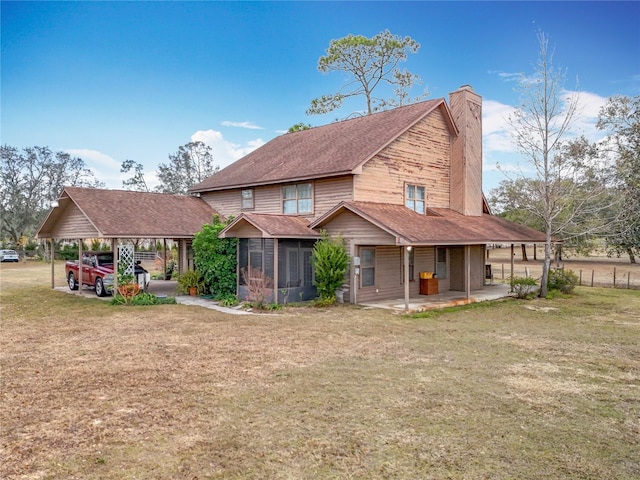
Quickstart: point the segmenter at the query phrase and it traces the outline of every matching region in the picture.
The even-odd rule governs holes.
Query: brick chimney
[[[468,216],[481,216],[483,211],[482,186],[482,98],[474,92],[472,86],[464,85],[457,90],[451,93],[449,97],[450,109],[459,132],[458,136],[452,144],[451,169],[450,203],[451,209]]]

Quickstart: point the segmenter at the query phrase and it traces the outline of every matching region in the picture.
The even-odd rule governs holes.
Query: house
[[[370,115],[280,136],[190,189],[220,214],[235,219],[222,231],[221,237],[238,237],[238,272],[258,271],[273,280],[272,301],[307,299],[316,297],[311,250],[323,231],[343,237],[352,262],[343,288],[345,301],[355,303],[420,295],[421,291],[420,272],[436,273],[438,292],[457,290],[467,292],[481,288],[485,280],[485,252],[487,243],[544,243],[542,233],[491,215],[482,192],[482,99],[468,85],[450,94],[449,104],[443,99],[430,100]],[[238,274],[238,291],[241,297],[247,297],[247,277]]]

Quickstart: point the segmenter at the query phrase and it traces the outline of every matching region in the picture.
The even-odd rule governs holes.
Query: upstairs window
[[[312,183],[306,183],[304,184],[288,185],[283,187],[282,191],[283,205],[283,214],[305,214],[312,213]]]
[[[425,214],[425,187],[407,184],[405,194],[405,203],[406,207],[420,214]]]
[[[241,207],[243,210],[254,209],[254,189],[243,189],[241,192]]]

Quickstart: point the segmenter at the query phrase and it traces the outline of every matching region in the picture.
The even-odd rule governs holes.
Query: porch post
[[[55,249],[54,239],[53,236],[50,240],[50,247],[51,269],[51,288],[54,289],[55,287],[55,282],[54,278],[55,278],[54,272],[55,256]]]
[[[468,301],[471,297],[470,293],[471,289],[470,284],[471,279],[470,270],[471,265],[470,252],[470,245],[465,245],[465,257],[464,255],[465,263],[465,284],[466,298]]]
[[[82,296],[83,282],[83,264],[82,259],[83,255],[83,251],[82,247],[83,241],[84,240],[80,239],[78,241],[78,246],[79,252],[78,257],[78,283],[79,281],[78,294]]]
[[[112,238],[111,243],[112,241],[113,263],[114,276],[113,285],[113,291],[112,295],[115,296],[118,289],[118,279],[119,263],[118,238]]]
[[[278,285],[279,279],[279,270],[278,265],[279,261],[278,256],[278,239],[274,237],[274,276],[273,280],[274,284],[274,297],[273,301],[276,306],[279,302],[278,299],[279,293]]]
[[[410,253],[412,246],[405,246],[407,247],[402,247],[404,252],[404,292],[405,308],[405,312],[409,312],[409,259]]]
[[[511,261],[510,266],[511,270],[510,283],[510,292],[511,294],[514,290],[514,245],[512,242],[510,250],[511,254]]]
[[[166,238],[163,238],[163,280],[167,281],[167,264],[166,245]]]

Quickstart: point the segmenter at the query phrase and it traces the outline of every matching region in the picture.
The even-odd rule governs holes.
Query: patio
[[[496,283],[492,285],[486,285],[481,289],[471,291],[471,295],[469,299],[466,298],[465,292],[459,291],[450,291],[433,295],[422,295],[410,298],[407,313],[415,313],[434,309],[438,309],[504,298],[510,296],[510,284]],[[382,308],[395,310],[399,312],[405,312],[405,302],[404,298],[398,298],[360,304],[362,306],[372,308]]]

